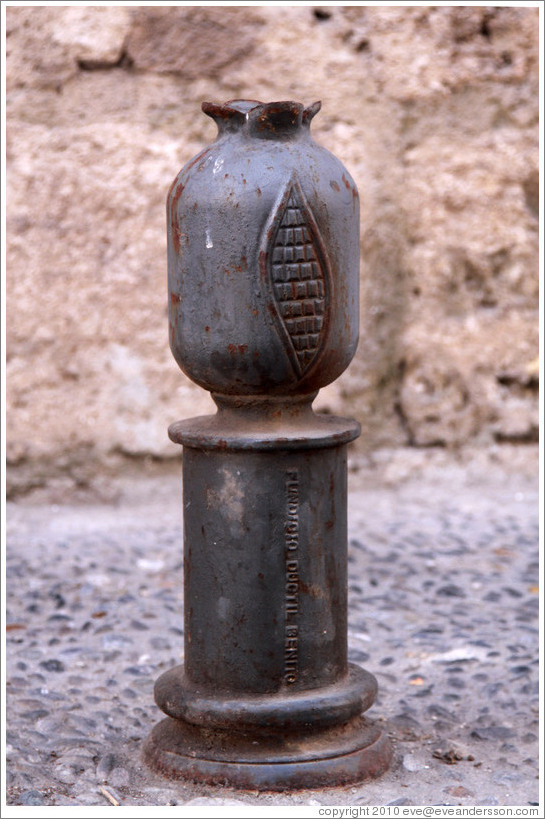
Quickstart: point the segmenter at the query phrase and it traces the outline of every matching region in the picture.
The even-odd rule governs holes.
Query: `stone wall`
[[[337,383],[321,392],[316,408],[355,415],[364,427],[359,449],[409,445],[424,447],[536,440],[538,423],[538,11],[533,8],[347,6],[311,7],[298,4],[288,7],[134,6],[7,7],[7,262],[7,452],[12,493],[54,481],[82,485],[136,457],[166,459],[180,454],[165,434],[168,422],[212,409],[211,399],[179,372],[168,350],[164,204],[168,187],[182,165],[215,137],[215,125],[200,112],[201,100],[224,101],[231,98],[322,100],[323,108],[312,125],[315,139],[341,157],[359,186],[361,201],[361,342],[353,365]]]

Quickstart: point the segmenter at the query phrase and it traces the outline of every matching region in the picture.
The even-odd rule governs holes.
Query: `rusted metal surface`
[[[188,376],[208,390],[230,395],[294,395],[314,392],[339,376],[353,357],[358,341],[359,291],[359,205],[355,183],[339,160],[311,139],[309,125],[320,104],[305,109],[299,103],[287,102],[262,104],[251,101],[235,101],[224,105],[204,104],[204,111],[215,119],[219,129],[218,139],[184,167],[174,182],[168,198],[168,233],[171,352]]]
[[[335,729],[320,732],[309,729],[290,734],[268,730],[266,726],[258,731],[214,730],[197,728],[189,723],[165,719],[155,727],[147,743],[147,760],[155,769],[172,778],[189,778],[196,781],[241,788],[280,791],[305,787],[312,788],[342,785],[379,776],[388,768],[392,756],[391,747],[387,739],[377,726],[359,717]]]
[[[286,102],[233,101],[223,106],[205,102],[202,109],[218,123],[218,140],[185,166],[170,189],[168,204],[170,344],[178,364],[192,379],[213,393],[217,414],[178,422],[169,428],[170,439],[184,446],[184,664],[167,671],[156,683],[155,698],[167,718],[155,728],[144,747],[147,762],[169,775],[246,787],[274,789],[339,784],[381,774],[391,761],[391,747],[378,728],[360,716],[376,699],[375,677],[347,661],[347,584],[346,455],[348,443],[360,434],[354,420],[315,414],[311,406],[319,388],[336,378],[351,361],[358,339],[359,225],[357,191],[342,163],[310,139],[309,123],[321,106]]]

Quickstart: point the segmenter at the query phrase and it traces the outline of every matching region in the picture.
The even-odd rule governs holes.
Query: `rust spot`
[[[247,344],[236,345],[232,343],[228,345],[228,350],[231,355],[236,355],[237,353],[243,355],[247,352],[248,348]]]
[[[337,192],[341,191],[340,190],[340,188],[337,182],[333,180],[331,181],[330,182],[330,187]]]
[[[343,172],[342,179],[347,189],[347,190],[351,190],[351,187],[349,181],[348,181]]]
[[[202,151],[189,162],[185,169],[186,172],[205,157],[207,153],[211,150],[211,145]],[[199,170],[203,170],[200,167]]]
[[[210,326],[206,325],[205,327],[205,331],[208,332],[210,331]]]
[[[172,231],[174,251],[179,252],[181,233],[178,221],[178,216],[177,212],[179,200],[184,190],[185,186],[182,182],[178,183],[176,179],[172,186],[169,194],[172,198],[170,200],[170,220]]]
[[[262,192],[260,188],[258,187],[256,190],[258,196],[261,196],[262,194]]]
[[[291,102],[282,102],[277,105],[268,105],[267,110],[260,114],[255,123],[256,129],[259,132],[284,133],[288,132],[296,125],[299,113],[299,106]]]
[[[257,317],[259,314],[259,310],[256,308],[255,307],[252,311],[252,314]]]
[[[173,181],[170,187],[168,193],[167,198],[169,201],[174,194],[173,193],[175,188],[178,183],[178,177],[176,177]],[[183,190],[183,185],[182,188]]]
[[[172,233],[173,245],[176,252],[178,252],[180,247],[181,233],[179,227],[173,223],[172,228]]]
[[[299,590],[302,594],[307,595],[313,598],[317,598],[319,599],[324,597],[324,591],[318,586],[314,584],[307,584],[299,580]]]
[[[262,278],[267,279],[267,272],[268,254],[266,250],[261,250],[259,254],[258,260],[260,271]]]
[[[180,303],[181,299],[180,295],[176,293],[172,292],[171,291],[170,296],[171,303],[176,304]]]

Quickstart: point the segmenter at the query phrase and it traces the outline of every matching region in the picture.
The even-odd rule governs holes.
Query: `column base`
[[[314,788],[345,785],[380,776],[389,768],[392,758],[392,750],[389,740],[377,725],[359,716],[342,725],[320,730],[302,730],[295,735],[285,731],[256,730],[238,731],[199,727],[178,719],[167,718],[155,726],[145,743],[143,752],[146,763],[160,773],[174,779],[189,779],[210,784],[225,785],[237,788],[278,791],[287,789]]]
[[[313,730],[342,725],[371,707],[377,695],[377,682],[373,675],[356,665],[349,662],[347,675],[335,683],[317,688],[303,689],[288,692],[285,687],[274,693],[258,695],[240,692],[229,694],[217,692],[194,683],[186,676],[183,665],[176,666],[163,674],[156,682],[154,691],[156,704],[169,717],[203,727],[242,731],[266,728],[271,730],[306,731],[310,725]]]

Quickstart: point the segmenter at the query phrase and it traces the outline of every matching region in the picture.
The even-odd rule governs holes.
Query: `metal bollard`
[[[382,774],[391,762],[391,746],[379,727],[361,716],[374,702],[377,686],[374,676],[347,661],[347,444],[360,434],[355,420],[314,413],[311,405],[319,389],[339,377],[353,357],[358,341],[359,285],[359,207],[356,186],[341,162],[310,138],[310,122],[321,106],[236,100],[223,105],[204,103],[202,108],[218,125],[218,139],[184,167],[172,185],[167,203],[171,352],[189,378],[211,392],[218,409],[216,414],[177,422],[168,429],[172,440],[183,445],[184,561],[184,663],[161,675],[155,686],[155,700],[167,717],[153,729],[143,749],[147,763],[168,776],[246,788],[275,790],[343,784]]]

